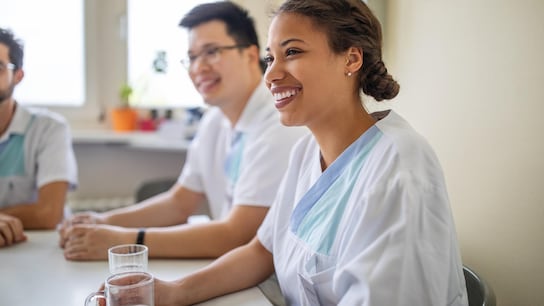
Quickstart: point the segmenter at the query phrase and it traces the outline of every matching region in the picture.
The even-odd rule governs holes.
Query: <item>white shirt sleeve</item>
[[[234,190],[233,199],[233,205],[246,204],[260,206],[271,206],[277,194],[280,183],[287,169],[288,162],[291,149],[296,141],[303,135],[307,133],[306,129],[285,127],[277,125],[270,125],[266,132],[259,135],[252,140],[247,142],[247,147],[244,151],[240,176]]]
[[[40,187],[46,184],[56,181],[67,181],[72,189],[76,187],[77,183],[77,166],[72,144],[72,139],[69,127],[66,121],[59,116],[54,115],[50,118],[42,118],[41,120],[46,121],[38,127],[41,129],[39,138],[32,141],[40,141],[39,148],[37,155],[37,163],[38,167],[36,175],[37,186]]]

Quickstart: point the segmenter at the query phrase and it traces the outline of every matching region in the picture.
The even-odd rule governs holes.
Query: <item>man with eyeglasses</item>
[[[8,246],[26,240],[23,229],[53,229],[62,220],[66,195],[69,188],[76,185],[77,175],[75,159],[68,125],[60,115],[48,111],[25,107],[16,102],[13,96],[14,89],[24,78],[23,63],[23,47],[21,42],[15,38],[11,31],[0,28],[0,247]]]
[[[108,248],[114,245],[128,243],[145,243],[149,248],[149,256],[165,258],[214,258],[250,241],[254,236],[274,199],[281,180],[288,163],[290,149],[299,138],[307,133],[306,128],[289,128],[282,126],[271,95],[264,85],[263,81],[258,39],[252,19],[244,9],[228,1],[198,5],[181,20],[180,26],[188,30],[189,38],[188,57],[182,61],[195,87],[210,107],[204,115],[195,138],[191,144],[184,167],[175,185],[168,191],[132,206],[103,213],[83,213],[74,216],[71,220],[77,223],[90,223],[63,227],[59,230],[65,257],[70,260],[106,259]],[[213,221],[203,224],[186,224],[188,217],[207,200]]]

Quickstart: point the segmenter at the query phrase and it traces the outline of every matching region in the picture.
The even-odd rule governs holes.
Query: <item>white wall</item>
[[[268,28],[270,21],[270,17],[274,9],[283,1],[277,0],[234,0],[232,1],[242,6],[248,10],[253,18],[255,23],[256,28],[258,33],[260,46],[261,50],[261,54],[263,54],[266,47],[267,39]]]
[[[538,0],[464,0],[456,1],[388,0],[386,35],[388,48],[386,63],[401,85],[401,92],[393,105],[434,145],[445,171],[464,261],[488,279],[494,288],[500,305],[544,305],[544,192],[542,176],[544,172],[544,94],[542,90],[544,79],[544,1]]]

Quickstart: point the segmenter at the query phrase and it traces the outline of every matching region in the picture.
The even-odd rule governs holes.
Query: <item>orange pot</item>
[[[137,126],[138,115],[135,109],[129,108],[116,108],[111,110],[112,127],[114,131],[131,131],[136,130]]]

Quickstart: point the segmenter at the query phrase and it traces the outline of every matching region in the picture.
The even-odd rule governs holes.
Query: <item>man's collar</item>
[[[31,120],[31,113],[24,107],[17,103],[16,108],[12,120],[6,132],[6,135],[13,134],[24,134],[25,131],[29,121]]]

